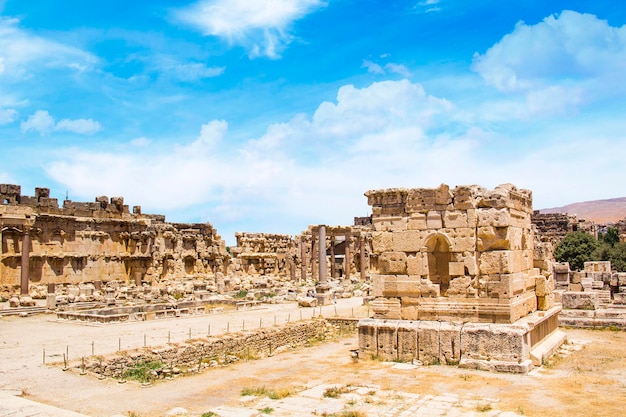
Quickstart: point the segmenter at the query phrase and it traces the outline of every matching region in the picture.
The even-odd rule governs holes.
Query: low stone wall
[[[362,319],[359,324],[359,351],[364,354],[369,354],[385,360],[418,361],[424,364],[443,364],[501,372],[526,373],[533,368],[532,349],[556,331],[558,322],[556,318],[561,309],[559,305],[545,312],[535,312],[511,324],[464,323],[460,322]]]
[[[316,319],[291,323],[278,327],[266,328],[229,334],[203,339],[196,339],[180,344],[171,344],[163,347],[149,348],[120,352],[113,355],[88,357],[75,364],[76,368],[106,377],[124,379],[126,370],[140,367],[145,363],[156,362],[163,364],[158,370],[152,371],[154,379],[180,373],[197,372],[205,368],[229,363],[242,359],[258,359],[303,346],[318,341],[334,338],[343,334],[355,333],[358,319],[333,318],[335,319]]]

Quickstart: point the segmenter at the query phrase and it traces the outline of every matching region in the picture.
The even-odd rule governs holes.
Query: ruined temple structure
[[[598,232],[597,227],[594,222],[577,218],[577,216],[564,213],[541,213],[535,210],[532,215],[532,223],[536,228],[536,237],[539,242],[548,242],[554,247],[559,244],[568,233],[579,231],[588,233],[596,237]]]
[[[97,197],[93,203],[65,200],[60,208],[56,199],[49,197],[49,188],[37,188],[34,196],[23,196],[19,185],[0,184],[0,292],[5,295],[17,292],[26,295],[33,285],[46,285],[49,292],[54,292],[54,285],[65,284],[93,283],[97,288],[104,283],[115,281],[141,286],[142,284],[163,285],[178,279],[202,280],[215,287],[223,284],[220,280],[227,270],[230,259],[223,242],[210,223],[190,224],[167,223],[162,215],[142,214],[140,206],[135,206],[131,214],[122,197]]]
[[[309,226],[308,230],[300,236],[300,258],[301,276],[305,277],[309,270],[313,279],[318,283],[316,290],[318,303],[324,305],[330,303],[332,296],[328,282],[328,271],[331,279],[342,281],[347,288],[352,282],[364,282],[370,277],[371,253],[371,228],[367,226],[334,226],[318,225],[316,226]]]
[[[608,327],[626,329],[626,273],[613,271],[612,270],[610,261],[592,261],[584,263],[584,271],[571,271],[568,262],[555,263],[553,267],[556,287],[554,291],[556,299],[562,303],[563,309],[559,315],[559,324],[567,326],[589,328],[604,328]]]
[[[234,258],[234,262],[239,270],[248,275],[269,275],[295,277],[295,262],[294,258],[296,251],[296,243],[291,235],[278,234],[237,232],[235,235],[237,246],[229,249],[231,254]]]
[[[375,300],[373,304],[374,318],[361,320],[359,327],[359,351],[390,360],[416,360],[426,363],[459,364],[466,367],[523,373],[538,365],[564,341],[564,334],[557,329],[560,305],[554,303],[552,270],[535,267],[531,221],[532,193],[506,183],[490,190],[477,186],[459,186],[453,189],[443,185],[435,189],[389,189],[369,191],[365,194],[372,209],[373,245],[372,263]]]

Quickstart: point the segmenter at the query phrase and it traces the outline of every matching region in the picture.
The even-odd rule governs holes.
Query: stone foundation
[[[447,321],[420,321],[373,319],[364,319],[359,322],[359,349],[362,354],[369,354],[385,360],[394,360],[407,361],[418,360],[425,364],[443,364],[501,372],[526,373],[535,366],[539,366],[546,356],[555,350],[564,340],[563,334],[557,328],[560,305],[547,311],[537,311],[510,324],[466,323]],[[546,340],[551,340],[552,346],[541,345]],[[533,351],[540,346],[540,352]]]

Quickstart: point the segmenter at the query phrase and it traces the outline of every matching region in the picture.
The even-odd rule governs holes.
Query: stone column
[[[325,226],[321,225],[319,227],[318,250],[319,275],[319,280],[320,284],[327,282],[326,254],[326,245],[325,243],[326,239],[326,235]]]
[[[350,238],[346,235],[345,246],[344,268],[344,279],[346,280],[350,280],[351,261],[350,260],[350,244],[351,246]]]
[[[336,264],[334,245],[335,247],[335,238],[333,235],[330,240],[330,256],[331,274],[331,278],[336,278]]]
[[[307,265],[306,258],[306,249],[305,244],[303,240],[301,240],[300,243],[300,249],[301,255],[300,253],[301,263],[301,279],[304,283],[306,280]]]
[[[29,265],[30,243],[29,229],[24,227],[24,231],[22,239],[21,264],[21,278],[20,295],[29,295]]]
[[[365,240],[364,236],[360,236],[359,239],[360,261],[360,276],[361,282],[364,282],[366,278],[365,265]]]
[[[318,277],[317,260],[317,252],[319,245],[315,236],[313,234],[312,239],[311,261],[311,269],[312,281],[316,281]]]
[[[319,228],[318,251],[319,277],[319,284],[316,288],[316,297],[319,305],[326,305],[332,303],[332,295],[330,292],[330,286],[327,281],[326,254],[326,231],[324,225],[320,225]]]

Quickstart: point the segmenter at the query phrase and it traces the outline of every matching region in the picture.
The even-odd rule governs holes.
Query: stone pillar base
[[[46,305],[47,309],[51,310],[55,310],[56,308],[56,294],[51,293],[47,294],[46,303]]]
[[[359,351],[363,354],[386,360],[412,361],[417,360],[426,365],[442,364],[457,365],[461,367],[511,373],[526,373],[530,371],[539,357],[541,361],[557,349],[564,340],[557,328],[560,305],[547,311],[537,311],[511,324],[467,323],[448,321],[419,321],[403,320],[363,319],[359,321]]]

